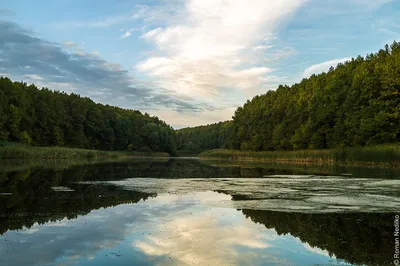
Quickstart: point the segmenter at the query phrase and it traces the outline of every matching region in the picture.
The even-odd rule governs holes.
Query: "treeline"
[[[295,150],[306,149],[319,149],[353,147],[361,147],[369,145],[400,142],[400,42],[394,42],[391,46],[387,45],[375,54],[369,54],[365,57],[358,56],[345,63],[341,63],[327,72],[304,79],[299,83],[289,86],[279,86],[277,90],[255,97],[236,110],[233,119],[232,123],[226,124],[225,132],[230,132],[229,136],[222,134],[218,136],[221,146],[213,145],[203,145],[202,149],[227,148],[249,151]],[[186,136],[194,136],[179,141],[181,147],[196,142],[199,135],[200,130],[188,129]],[[201,127],[201,139],[215,139],[215,125],[207,127]]]
[[[40,89],[22,82],[13,82],[7,78],[0,78],[0,141],[20,142],[40,146],[60,146],[93,149],[150,152],[148,151],[166,152],[172,155],[176,154],[176,150],[194,152],[220,148],[254,151],[316,149],[352,147],[360,147],[377,144],[400,142],[400,43],[394,42],[391,46],[387,45],[377,53],[355,58],[331,68],[328,72],[312,76],[292,86],[280,86],[277,90],[255,97],[236,110],[232,121],[174,131],[169,125],[155,117],[132,110],[127,110],[112,106],[99,104],[75,94],[52,91],[46,88]]]
[[[231,146],[229,142],[232,131],[232,121],[227,121],[225,122],[221,122],[204,126],[201,126],[177,130],[177,144],[178,150],[182,151],[193,152],[200,152],[202,151],[220,148],[228,148]]]
[[[360,56],[349,61],[330,68],[329,72],[311,76],[292,86],[281,86],[275,91],[270,91],[263,95],[255,97],[244,105],[236,110],[233,120],[232,144],[234,149],[249,150],[268,150],[319,149],[362,146],[376,144],[399,142],[400,136],[400,43],[394,42],[390,47],[386,44],[385,48],[374,54],[369,54],[365,58]]]
[[[53,91],[46,88],[39,89],[34,85],[28,85],[22,82],[13,82],[8,78],[0,77],[0,141],[19,142],[39,146],[61,146],[79,148],[106,150],[135,151],[149,152],[154,151],[166,152],[172,155],[176,154],[176,138],[174,130],[168,125],[156,117],[152,117],[134,110],[128,110],[112,106],[99,104],[75,94],[67,94],[63,92]]]

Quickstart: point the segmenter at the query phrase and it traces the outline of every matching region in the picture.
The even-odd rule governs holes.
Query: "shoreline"
[[[366,162],[350,163],[330,162],[324,161],[322,162],[314,160],[305,160],[283,159],[266,159],[268,158],[263,159],[250,157],[232,158],[207,157],[206,157],[199,156],[199,160],[208,160],[212,161],[214,160],[221,161],[244,162],[260,162],[271,163],[288,164],[301,165],[308,166],[306,165],[315,166],[321,166],[325,165],[332,166],[341,166],[345,167],[349,166],[358,167],[385,168],[393,168],[400,169],[400,161],[393,164],[385,163]]]
[[[119,151],[111,151],[97,150],[85,149],[62,147],[39,147],[22,145],[16,144],[18,145],[12,145],[0,147],[0,159],[8,160],[11,159],[37,159],[41,160],[46,159],[68,159],[91,158],[144,158],[167,157],[171,156],[167,153],[161,152],[143,153],[139,152]]]
[[[290,151],[269,151],[251,152],[231,150],[217,150],[205,151],[199,154],[198,157],[203,160],[216,160],[233,161],[256,162],[274,162],[284,164],[313,165],[327,165],[350,166],[360,167],[383,168],[400,168],[400,151],[398,146],[376,146],[378,147],[356,148],[351,148],[340,150],[312,150]]]

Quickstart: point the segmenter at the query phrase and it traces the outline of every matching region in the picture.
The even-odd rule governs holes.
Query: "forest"
[[[89,99],[78,95],[38,88],[22,82],[13,82],[8,78],[0,78],[0,142],[19,142],[36,146],[55,146],[105,150],[166,152],[176,156],[177,150],[192,153],[221,148],[248,151],[323,149],[358,147],[400,142],[400,42],[394,42],[375,53],[357,57],[331,68],[326,72],[306,78],[291,86],[281,85],[276,89],[255,97],[236,110],[233,116],[233,120],[204,126],[176,130],[156,117],[137,111],[96,103]]]
[[[148,151],[166,152],[172,155],[176,155],[176,134],[170,126],[156,117],[152,117],[135,110],[127,110],[112,106],[95,103],[90,99],[74,94],[67,94],[63,92],[53,91],[46,88],[39,89],[34,85],[28,85],[22,82],[13,82],[8,78],[0,77],[0,142],[20,142],[28,145],[39,146],[54,146],[104,150],[137,151],[150,152]]]
[[[226,121],[204,126],[200,126],[191,128],[184,128],[177,131],[177,146],[179,151],[184,152],[193,153],[197,153],[202,151],[215,149],[222,148],[230,148],[230,137],[232,133],[232,121]]]
[[[178,131],[178,139],[179,147],[207,150],[218,148],[227,148],[246,151],[263,151],[286,150],[321,149],[360,147],[386,143],[400,143],[400,42],[394,42],[391,46],[387,45],[376,53],[364,57],[360,56],[330,68],[328,72],[305,78],[300,82],[291,86],[281,85],[277,89],[255,97],[236,110],[233,117],[233,121],[222,124],[217,124],[201,127],[182,129]],[[215,133],[222,128],[222,133]]]

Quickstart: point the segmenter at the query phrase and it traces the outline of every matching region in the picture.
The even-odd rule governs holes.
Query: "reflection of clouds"
[[[133,246],[138,248],[147,254],[159,256],[166,255],[170,256],[177,260],[180,265],[192,264],[201,265],[229,265],[237,261],[239,254],[236,249],[242,247],[262,249],[269,247],[269,244],[263,241],[260,231],[243,223],[239,223],[228,225],[224,224],[220,224],[216,212],[208,215],[204,212],[193,216],[185,217],[181,217],[171,221],[165,225],[160,225],[158,229],[160,232],[154,236],[149,236],[145,241],[135,241]]]
[[[98,251],[106,247],[110,248],[114,247],[123,240],[124,236],[130,232],[128,225],[132,222],[141,222],[146,221],[146,217],[142,216],[143,206],[127,205],[119,205],[117,207],[93,211],[87,215],[74,220],[69,221],[65,219],[60,222],[53,222],[42,225],[35,224],[32,228],[20,232],[16,231],[10,231],[3,235],[3,238],[8,240],[0,245],[0,265],[34,265],[53,264],[57,260],[62,259],[68,261],[68,265],[76,263],[79,258],[93,259]],[[22,250],[24,255],[22,256],[15,250]]]
[[[72,220],[64,219],[58,222],[51,222],[43,225],[35,224],[29,229],[18,231],[9,231],[0,237],[0,265],[106,265],[114,265],[117,260],[123,265],[161,264],[188,265],[291,265],[299,258],[306,262],[302,265],[329,262],[333,260],[322,251],[303,244],[299,239],[292,237],[278,236],[275,230],[269,229],[246,218],[230,204],[222,208],[215,207],[217,202],[229,200],[230,196],[213,192],[201,192],[196,194],[178,195],[165,194],[136,204],[124,204],[109,208],[96,210]],[[289,250],[297,250],[294,254]],[[18,251],[24,252],[22,257]]]
[[[37,228],[32,227],[32,228],[27,229],[21,232],[23,234],[32,234],[37,232],[38,231],[40,230]]]
[[[132,178],[115,181],[101,181],[101,183],[117,185],[127,190],[138,190],[150,193],[178,193],[182,194],[206,191],[220,191],[235,196],[234,205],[236,209],[248,209],[315,213],[346,212],[350,210],[357,212],[396,212],[400,203],[400,186],[396,186],[400,181],[389,181],[384,179],[358,178],[351,178],[340,176],[320,176],[308,177],[304,175],[277,175],[266,178],[212,178],[172,179]],[[231,207],[232,203],[229,198],[215,202],[215,206]],[[252,200],[243,200],[239,198],[244,198]]]
[[[137,240],[133,241],[132,246],[151,256],[170,256],[181,265],[193,264],[200,265],[228,265],[235,263],[239,260],[239,254],[242,259],[246,255],[238,250],[243,249],[263,249],[271,246],[266,240],[266,234],[261,233],[266,230],[259,226],[256,226],[241,216],[237,217],[237,211],[232,209],[216,208],[202,208],[193,213],[188,213],[184,210],[175,218],[166,222],[165,224],[158,224],[154,234],[148,236],[143,240]],[[156,201],[178,204],[185,201],[199,204],[200,206],[211,204],[218,201],[230,199],[230,196],[211,192],[203,192],[192,195],[180,196],[174,195],[157,197]]]
[[[158,195],[157,198],[153,199],[153,204],[157,205],[161,204],[162,205],[171,206],[178,205],[183,203],[191,205],[196,204],[202,203],[206,205],[211,205],[213,206],[222,202],[227,202],[228,205],[225,207],[232,207],[231,196],[224,194],[220,193],[216,193],[212,191],[202,191],[204,192],[199,192],[183,194],[179,193],[172,194]],[[185,183],[189,184],[191,182],[184,180]]]
[[[166,196],[135,204],[124,204],[110,208],[95,210],[85,216],[81,216],[73,220],[64,219],[60,221],[47,223],[40,225],[36,223],[30,228],[19,231],[9,231],[0,237],[7,240],[6,244],[0,243],[0,265],[5,265],[9,266],[18,265],[35,265],[52,264],[56,261],[61,260],[60,264],[67,265],[75,264],[80,259],[92,260],[97,256],[97,252],[106,249],[114,248],[123,241],[126,236],[132,234],[136,231],[148,230],[152,228],[154,222],[180,210],[190,208],[193,204],[189,196],[182,201],[179,201],[177,196]],[[24,250],[24,256],[20,256],[16,250]]]

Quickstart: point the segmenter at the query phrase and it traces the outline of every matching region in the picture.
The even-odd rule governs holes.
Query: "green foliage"
[[[29,145],[31,144],[32,140],[28,133],[26,132],[28,131],[23,131],[20,136],[20,139],[21,143]]]
[[[142,147],[135,152],[144,153],[152,153],[152,151],[149,147],[145,146],[143,147]]]
[[[387,46],[375,54],[369,54],[364,58],[360,56],[330,69],[327,73],[312,76],[292,86],[280,86],[274,91],[269,91],[265,94],[255,97],[236,110],[232,122],[229,122],[229,134],[215,130],[218,124],[190,129],[185,129],[178,131],[179,149],[191,149],[200,151],[211,149],[231,148],[244,151],[304,150],[305,149],[333,149],[351,147],[360,147],[388,143],[400,142],[400,43],[394,42],[391,46]]]
[[[20,82],[13,82],[7,78],[0,78],[0,141],[16,141],[37,146],[61,146],[87,149],[133,151],[146,147],[156,152],[166,152],[174,156],[177,150],[193,153],[214,149],[233,149],[245,151],[301,150],[312,149],[336,149],[340,148],[372,146],[380,144],[400,142],[400,43],[396,42],[364,58],[360,56],[330,69],[327,73],[312,76],[290,87],[281,85],[274,91],[255,97],[236,110],[232,121],[197,127],[181,129],[176,132],[164,122],[155,117],[132,110],[127,110],[107,105],[97,104],[87,98],[83,98],[78,95],[51,91],[45,88],[40,90],[33,85]]]
[[[225,121],[227,122],[222,122],[205,126],[201,126],[190,128],[186,128],[177,130],[177,142],[178,150],[188,152],[197,153],[206,150],[221,148],[231,148],[230,138],[232,129],[232,121]]]
[[[168,125],[156,117],[152,117],[134,110],[127,110],[107,105],[97,104],[88,98],[84,98],[79,95],[47,90],[47,88],[39,89],[35,86],[20,82],[13,82],[7,78],[0,77],[0,141],[6,141],[19,142],[36,146],[52,146],[115,151],[133,151],[145,146],[151,147],[154,152],[164,152],[174,155],[176,151],[176,136],[174,130]]]
[[[360,56],[330,69],[328,73],[314,75],[290,87],[281,86],[276,90],[254,98],[236,111],[233,121],[233,137],[239,141],[235,148],[245,150],[277,150],[318,149],[329,149],[341,147],[356,147],[386,143],[398,142],[400,138],[399,126],[400,122],[399,112],[400,108],[400,43],[394,42],[390,49],[381,50],[364,58]]]

